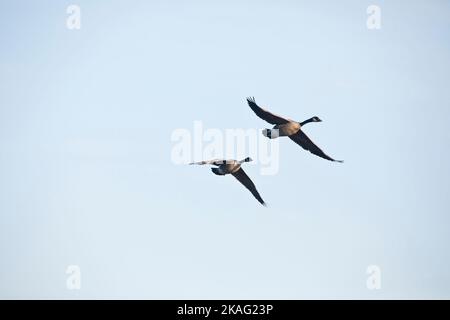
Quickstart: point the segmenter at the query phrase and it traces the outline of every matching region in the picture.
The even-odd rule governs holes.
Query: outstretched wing
[[[326,154],[316,145],[314,143],[302,130],[300,130],[295,134],[288,137],[304,149],[309,151],[314,154],[320,157],[331,161],[342,162],[344,161],[342,160],[336,160],[332,158]]]
[[[219,166],[220,165],[226,162],[224,161],[226,160],[218,159],[212,159],[214,160],[210,160],[198,162],[193,162],[189,164],[192,165],[203,165],[210,164]]]
[[[289,122],[291,121],[280,116],[274,114],[268,111],[263,109],[257,105],[254,98],[253,98],[248,97],[247,100],[248,104],[253,111],[254,111],[257,116],[266,121],[274,125],[280,124],[284,124]]]
[[[231,174],[235,177],[235,178],[245,186],[254,196],[262,205],[266,206],[265,202],[264,201],[259,194],[254,184],[241,167],[237,172]]]

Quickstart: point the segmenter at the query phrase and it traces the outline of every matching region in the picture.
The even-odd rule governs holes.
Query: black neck
[[[308,123],[313,122],[313,117],[311,118],[306,120],[300,123],[301,127],[302,126]]]

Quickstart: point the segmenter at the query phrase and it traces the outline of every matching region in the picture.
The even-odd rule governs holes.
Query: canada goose
[[[222,175],[231,174],[249,190],[254,196],[262,205],[266,206],[265,202],[261,197],[256,188],[254,184],[241,167],[244,162],[249,162],[254,161],[249,157],[248,157],[240,161],[234,160],[224,160],[216,159],[207,161],[195,162],[189,164],[192,165],[204,165],[208,164],[218,166],[217,168],[211,168],[212,172],[217,175]]]
[[[256,104],[255,99],[248,97],[247,101],[250,107],[256,114],[260,118],[274,125],[273,129],[263,129],[263,135],[271,139],[281,136],[287,136],[292,140],[303,148],[320,157],[331,161],[342,162],[344,160],[336,160],[325,154],[301,129],[306,124],[313,122],[321,122],[322,120],[315,116],[302,122],[298,122],[281,117],[261,108]]]

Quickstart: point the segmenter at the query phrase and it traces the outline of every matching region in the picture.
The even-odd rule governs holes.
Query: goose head
[[[248,157],[244,159],[244,162],[249,162],[253,161],[253,159],[249,157]]]
[[[322,121],[319,117],[315,116],[311,118],[312,122],[322,122]]]

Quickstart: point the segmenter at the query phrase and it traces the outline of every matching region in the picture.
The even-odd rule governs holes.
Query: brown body
[[[232,174],[236,172],[241,168],[241,164],[239,161],[233,160],[226,160],[224,164],[221,164],[218,168],[219,171],[224,174]]]
[[[285,124],[274,125],[273,129],[277,129],[279,133],[278,136],[290,136],[297,133],[301,128],[301,127],[300,123],[296,122],[289,122]]]

